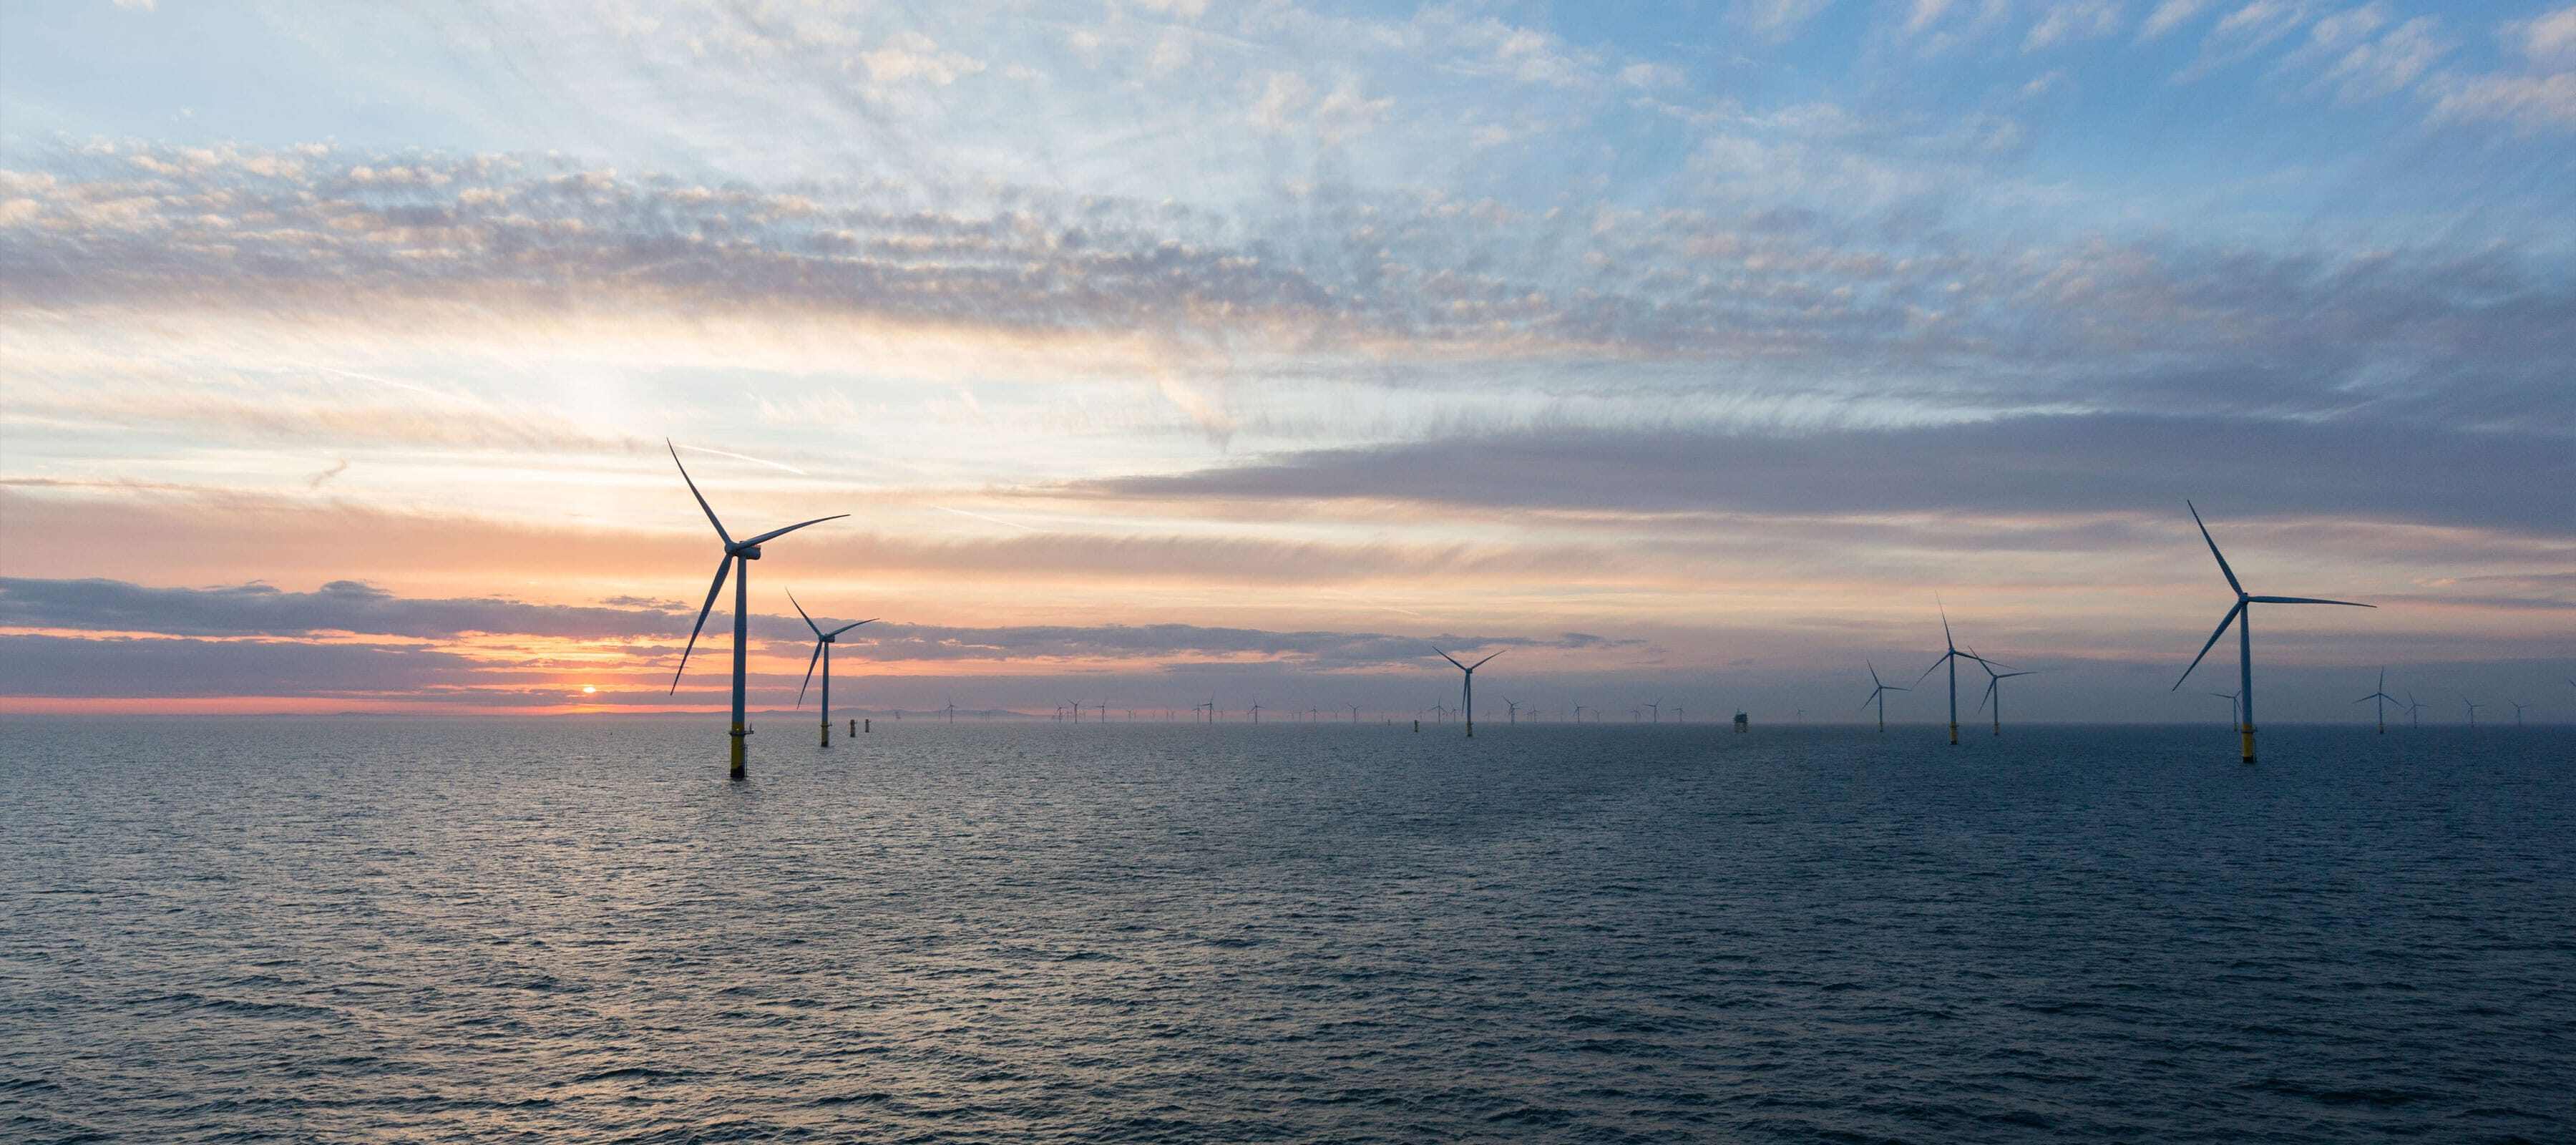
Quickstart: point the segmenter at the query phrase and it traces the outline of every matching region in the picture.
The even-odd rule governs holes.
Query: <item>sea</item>
[[[745,782],[727,781],[720,721],[664,718],[24,718],[0,725],[0,1140],[12,1142],[2111,1142],[2576,1141],[2576,728],[2273,726],[2249,767],[2226,726],[1977,726],[1954,748],[1936,727],[1533,725],[1286,724],[890,722],[819,749],[810,717],[764,716]]]

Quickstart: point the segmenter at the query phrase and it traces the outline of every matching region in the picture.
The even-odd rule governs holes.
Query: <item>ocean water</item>
[[[4,1141],[2151,1141],[2576,1140],[2576,731],[2272,727],[2261,766],[2238,765],[2226,728],[2021,727],[1949,749],[1934,728],[1488,727],[1471,743],[1444,727],[896,724],[818,752],[803,721],[769,717],[746,783],[724,781],[721,727],[706,719],[9,720],[0,779],[0,1139]]]

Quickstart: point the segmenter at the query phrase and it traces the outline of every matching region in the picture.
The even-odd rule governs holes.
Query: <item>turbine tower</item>
[[[1956,664],[1961,658],[1986,663],[1971,652],[1964,652],[1959,649],[1946,618],[1946,607],[1941,607],[1941,616],[1945,639],[1945,653],[1918,678],[1918,684],[1936,670],[1948,665],[1949,743],[1953,746],[1958,745],[1958,723],[1956,711]]]
[[[2343,601],[2312,598],[2248,595],[2197,515],[2196,506],[2187,502],[2187,507],[2237,599],[2201,651],[2174,686],[2176,690],[2232,623],[2236,625],[2239,636],[2240,670],[2240,691],[2239,725],[2242,761],[2249,764],[2256,761],[2255,732],[2250,643],[2250,606],[2254,603],[2281,604],[2321,604],[2372,608],[2376,606]]]
[[[761,557],[763,543],[809,525],[848,516],[841,514],[810,520],[763,533],[738,542],[732,539],[690,478],[676,454],[676,447],[666,438],[666,445],[693,495],[722,541],[724,552],[669,691],[673,694],[700,632],[729,574],[739,562],[734,605],[729,778],[740,779],[745,777],[746,737],[752,732],[746,727],[745,702],[748,604],[747,599],[748,563]]]
[[[830,649],[839,635],[864,624],[873,622],[875,617],[846,625],[827,633],[819,628],[794,597],[791,590],[787,594],[803,619],[816,636],[816,651],[809,659],[809,665],[804,684],[800,685],[799,708],[807,686],[811,684],[818,660],[821,668],[823,680],[819,700],[820,732],[820,746],[827,748],[831,745],[831,720],[829,715]]]
[[[1474,671],[1495,657],[1501,655],[1503,650],[1499,650],[1478,661],[1473,665],[1467,665],[1434,646],[1434,651],[1462,670],[1462,709],[1465,727],[1465,738],[1473,738],[1472,705],[1472,676]]]
[[[1907,688],[1885,685],[1875,673],[1874,664],[1864,660],[1873,682],[1873,691],[1860,707],[1867,709],[1875,700],[1878,710],[1878,731],[1884,733],[1884,696],[1886,692],[1911,690]]]
[[[2384,708],[2389,704],[2398,703],[2395,698],[2386,694],[2384,690],[2385,680],[2385,668],[2383,667],[2379,676],[2378,690],[2371,694],[2356,700],[2356,704],[2360,703],[2378,701],[2375,707],[2377,718],[2377,734],[2385,734]]]

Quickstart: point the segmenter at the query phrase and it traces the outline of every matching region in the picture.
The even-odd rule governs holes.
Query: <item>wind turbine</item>
[[[1646,703],[1642,705],[1649,711],[1649,723],[1660,724],[1660,703]]]
[[[1465,727],[1465,738],[1473,738],[1472,706],[1472,674],[1476,669],[1509,649],[1499,650],[1478,661],[1473,665],[1467,665],[1434,646],[1434,651],[1463,671],[1462,692],[1462,709]]]
[[[1250,719],[1253,724],[1258,724],[1259,720],[1259,714],[1263,707],[1256,702],[1251,704],[1249,709]]]
[[[2410,721],[2410,727],[2420,729],[2420,711],[2425,705],[2415,700],[2410,691],[2406,705],[2409,711]]]
[[[2223,693],[2214,691],[2207,694],[2214,697],[2227,699],[2231,705],[2231,730],[2241,730],[2242,725],[2238,713],[2239,694],[2235,693]]]
[[[763,533],[738,542],[731,537],[698,490],[677,457],[675,446],[666,438],[666,444],[687,485],[724,544],[724,553],[669,690],[673,693],[707,617],[719,595],[729,572],[739,563],[734,607],[732,669],[730,748],[730,778],[741,779],[745,775],[746,738],[751,732],[746,726],[745,699],[748,605],[747,601],[748,563],[761,557],[763,543],[812,524],[848,516],[843,514],[810,520]]]
[[[2196,507],[2187,501],[2187,507],[2237,599],[2201,651],[2174,686],[2176,690],[2231,624],[2235,624],[2240,638],[2240,708],[2239,725],[2242,761],[2252,763],[2256,758],[2254,743],[2255,730],[2251,678],[2250,628],[2250,605],[2254,603],[2281,604],[2318,604],[2376,608],[2371,605],[2315,598],[2248,595],[2197,515]]]
[[[1865,660],[1874,685],[1872,694],[1863,701],[1862,709],[1867,709],[1874,700],[1878,708],[1878,731],[1884,733],[1884,694],[1889,691],[1904,691],[1910,688],[1885,685],[1876,675],[1873,664]]]
[[[2526,703],[2509,701],[2515,712],[2516,720],[2516,728],[2524,727],[2524,710],[2530,705]]]
[[[2384,693],[2385,675],[2384,666],[2379,675],[2378,691],[2356,700],[2355,704],[2366,702],[2379,701],[2375,706],[2377,717],[2377,734],[2385,734],[2384,708],[2388,704],[2397,703],[2396,699]]]
[[[1945,638],[1945,653],[1918,678],[1918,684],[1936,670],[1948,664],[1949,720],[1949,741],[1952,746],[1958,745],[1958,724],[1956,712],[1956,662],[1963,658],[1985,663],[1972,653],[1962,651],[1956,646],[1955,639],[1946,619],[1946,606],[1940,609]]]
[[[946,715],[946,722],[953,724],[957,709],[953,702],[953,697],[951,697],[944,710]]]
[[[1980,702],[1979,710],[1983,711],[1989,698],[1993,702],[1992,736],[2000,737],[2000,679],[2035,674],[2035,669],[1996,674],[1993,665],[1979,657],[1978,662],[1990,677],[1989,686]]]
[[[2478,709],[2489,705],[2469,701],[2464,697],[2463,702],[2467,712],[2469,726],[2473,731],[2476,726],[2475,715]]]
[[[1359,706],[1355,704],[1348,705],[1351,713],[1351,721],[1354,726],[1358,722],[1359,710]]]
[[[1507,707],[1507,725],[1516,726],[1517,720],[1517,702],[1505,696]]]
[[[819,628],[794,597],[791,590],[786,594],[817,638],[815,653],[809,659],[809,665],[804,684],[800,685],[798,704],[800,708],[806,685],[810,685],[818,660],[822,671],[823,681],[819,705],[821,747],[830,747],[831,720],[829,714],[830,659],[829,651],[839,635],[861,625],[873,622],[874,618],[845,625],[828,633]]]

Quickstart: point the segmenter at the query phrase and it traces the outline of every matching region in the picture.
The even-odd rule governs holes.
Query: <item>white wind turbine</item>
[[[1918,684],[1936,670],[1948,665],[1949,723],[1949,743],[1955,747],[1958,743],[1958,723],[1956,711],[1956,665],[1959,660],[1966,659],[1983,664],[1987,663],[1970,652],[1963,652],[1957,647],[1954,636],[1946,619],[1946,607],[1941,605],[1941,616],[1945,639],[1945,653],[1918,678]]]
[[[744,778],[746,747],[745,691],[748,611],[747,592],[749,562],[761,558],[763,543],[809,525],[848,516],[843,514],[808,520],[735,542],[696,487],[678,458],[675,447],[666,438],[666,445],[690,490],[723,543],[724,553],[670,688],[673,694],[699,633],[729,574],[739,562],[734,609],[731,693],[730,778]]]
[[[852,623],[828,632],[822,631],[793,595],[791,590],[787,595],[816,637],[816,651],[810,658],[805,684],[801,684],[798,702],[800,708],[807,686],[812,683],[818,660],[822,671],[822,688],[819,699],[821,747],[830,747],[831,720],[829,714],[830,650],[839,635],[864,624],[873,622],[875,618]]]
[[[2220,692],[2212,691],[2207,694],[2213,697],[2227,699],[2231,704],[2231,730],[2241,729],[2242,723],[2239,717],[2239,694],[2232,692]]]
[[[2384,690],[2385,682],[2385,668],[2382,667],[2379,677],[2378,689],[2371,694],[2356,700],[2355,704],[2378,701],[2375,707],[2377,719],[2377,734],[2385,734],[2384,710],[2387,705],[2399,703],[2394,697],[2386,694]]]
[[[1864,700],[1862,708],[1867,709],[1874,700],[1878,709],[1878,731],[1884,733],[1884,694],[1890,691],[1904,691],[1910,688],[1885,685],[1875,673],[1874,664],[1865,660],[1874,685],[1873,692]]]
[[[1434,646],[1435,651],[1463,672],[1462,693],[1462,710],[1465,727],[1465,738],[1473,738],[1472,704],[1472,675],[1475,670],[1508,649],[1499,650],[1478,661],[1473,665],[1467,665]]]
[[[2000,737],[2000,679],[2036,674],[2035,670],[2026,670],[2003,673],[1995,673],[1993,663],[1978,658],[1978,662],[1990,677],[1989,686],[1980,702],[1979,710],[1983,710],[1990,699],[1993,705],[1992,736]]]
[[[2255,603],[2278,604],[2320,604],[2372,608],[2376,606],[2352,602],[2314,598],[2248,595],[2197,515],[2196,506],[2186,502],[2199,530],[2237,598],[2208,641],[2174,686],[2177,690],[2231,623],[2236,625],[2240,639],[2239,727],[2242,761],[2252,763],[2256,760],[2253,691],[2251,684],[2250,606]]]

